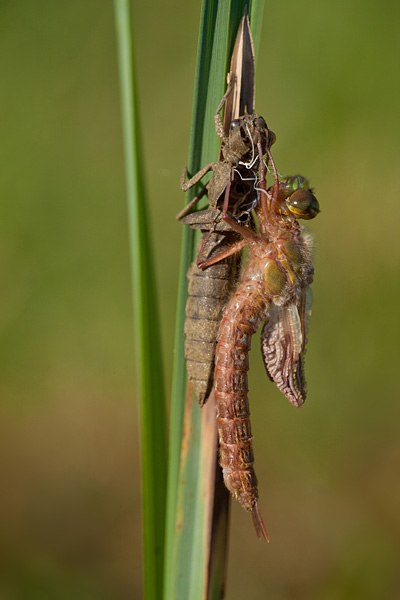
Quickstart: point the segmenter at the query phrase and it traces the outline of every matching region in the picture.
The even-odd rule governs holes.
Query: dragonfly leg
[[[240,224],[235,221],[228,213],[229,198],[231,183],[230,179],[226,188],[222,213],[223,219],[229,224],[231,228],[242,236],[246,240],[254,239],[258,237],[254,232]]]
[[[263,153],[261,137],[260,133],[258,131],[258,140],[257,145],[259,157],[260,167],[260,192],[261,190],[260,199],[262,211],[264,215],[268,214],[270,207],[269,203],[270,197],[266,190],[265,171],[265,164],[263,158]],[[268,165],[269,155],[267,159],[267,163]],[[266,129],[266,133],[268,136],[268,132]],[[268,147],[268,141],[267,144]]]
[[[242,250],[248,241],[243,239],[230,246],[230,247],[209,259],[204,261],[201,260],[201,251],[196,261],[197,267],[203,269],[221,261],[222,260]]]
[[[279,182],[278,174],[277,171],[275,163],[271,153],[268,147],[266,149],[267,154],[272,166],[275,178],[273,191],[272,196],[271,205],[271,209],[272,211],[276,210],[278,202]],[[265,180],[265,175],[264,177],[264,182]]]
[[[222,213],[223,219],[229,224],[232,229],[241,235],[243,239],[234,244],[222,252],[205,261],[202,261],[201,256],[205,246],[213,230],[210,230],[201,247],[196,263],[199,268],[205,268],[222,260],[242,250],[246,244],[250,241],[258,238],[257,234],[242,225],[238,224],[228,213],[229,198],[231,183],[230,179],[226,188]]]

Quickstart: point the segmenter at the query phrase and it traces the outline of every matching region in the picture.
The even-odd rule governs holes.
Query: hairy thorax
[[[243,282],[251,286],[256,284],[260,289],[268,301],[272,301],[276,306],[284,306],[291,303],[298,297],[302,290],[312,282],[313,270],[311,259],[311,236],[296,231],[286,236],[277,236],[271,241],[259,239],[254,241],[251,246],[251,258],[243,274]]]

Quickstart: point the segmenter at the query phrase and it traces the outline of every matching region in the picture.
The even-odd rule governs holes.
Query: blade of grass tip
[[[180,598],[204,598],[207,592],[207,581],[209,548],[205,548],[206,506],[203,496],[198,495],[206,488],[204,474],[210,487],[211,479],[208,469],[202,469],[201,461],[204,456],[204,446],[199,430],[201,424],[200,409],[186,393],[186,379],[183,340],[184,311],[186,300],[186,272],[193,257],[193,232],[186,227],[181,265],[176,340],[176,356],[180,362],[175,364],[171,416],[170,456],[168,488],[165,581],[165,599]],[[218,158],[219,140],[215,132],[214,114],[225,87],[227,66],[231,49],[229,39],[233,40],[243,13],[245,2],[218,2],[204,1],[202,10],[193,112],[189,169],[191,175],[196,172],[205,164]],[[185,431],[183,427],[185,404],[186,408]],[[182,454],[181,449],[182,435],[184,439]],[[237,21],[233,21],[233,14],[237,14]],[[189,198],[195,197],[196,189]],[[212,424],[215,429],[215,417]]]
[[[158,316],[158,309],[151,242],[150,238],[141,159],[141,149],[135,83],[133,48],[132,19],[129,0],[115,0],[115,12],[120,76],[123,130],[125,151],[132,280],[136,354],[141,441],[143,540],[144,564],[144,599],[149,600],[158,600],[162,597],[165,523],[166,470],[166,411]]]

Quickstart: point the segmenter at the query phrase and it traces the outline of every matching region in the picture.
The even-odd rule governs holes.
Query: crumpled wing
[[[309,317],[311,313],[311,291],[308,287],[302,290],[301,295],[297,302],[293,302],[286,306],[279,306],[273,305],[269,313],[269,319],[263,327],[261,338],[261,346],[264,363],[269,377],[275,382],[278,388],[289,400],[292,404],[298,407],[302,405],[306,398],[306,383],[304,375],[304,359]]]

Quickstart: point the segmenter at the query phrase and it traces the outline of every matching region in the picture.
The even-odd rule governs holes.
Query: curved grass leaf
[[[136,371],[138,382],[138,395],[140,414],[142,480],[142,501],[144,561],[144,599],[149,600],[158,600],[162,597],[165,523],[166,471],[166,414],[160,341],[159,334],[158,309],[145,189],[141,160],[142,156],[135,86],[135,76],[133,50],[132,19],[129,0],[115,0],[115,9],[120,77],[123,129],[125,152],[133,297],[134,328],[136,352]]]

